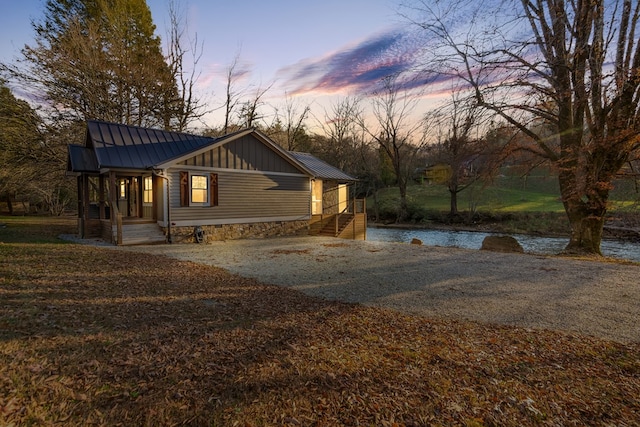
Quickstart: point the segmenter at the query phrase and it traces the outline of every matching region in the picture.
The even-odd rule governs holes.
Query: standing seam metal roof
[[[340,181],[357,181],[357,179],[347,174],[341,170],[323,161],[308,153],[290,151],[289,154],[306,167],[314,174],[316,178]]]
[[[92,144],[95,151],[98,167],[146,169],[163,162],[215,142],[214,138],[204,137],[183,133],[164,131],[130,126],[98,121],[88,121],[88,145]]]
[[[69,170],[76,172],[98,172],[104,168],[129,169],[148,169],[184,156],[247,131],[246,129],[217,138],[204,137],[190,134],[137,127],[93,120],[87,122],[87,140],[85,146],[70,145],[68,150],[69,156]],[[316,177],[322,179],[342,181],[354,181],[358,180],[308,153],[294,152],[286,152],[282,150],[284,154],[289,156],[303,168],[307,170]]]

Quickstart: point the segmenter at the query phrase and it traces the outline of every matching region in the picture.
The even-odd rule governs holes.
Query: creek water
[[[424,245],[462,248],[471,249],[480,249],[483,239],[488,235],[497,233],[458,231],[423,229],[408,229],[367,227],[367,241],[404,242],[409,243],[414,238],[421,240]],[[548,255],[560,253],[568,243],[568,237],[544,237],[520,234],[512,234],[518,241],[526,253],[543,254]],[[606,239],[602,241],[601,248],[603,255],[610,257],[640,262],[640,243]]]

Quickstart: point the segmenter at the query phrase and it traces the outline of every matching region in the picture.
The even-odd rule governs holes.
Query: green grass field
[[[475,226],[486,226],[496,231],[553,234],[566,234],[570,229],[562,203],[556,176],[541,174],[524,178],[503,175],[496,177],[491,184],[476,183],[458,194],[458,210],[460,214],[455,222]],[[450,208],[450,196],[446,186],[437,184],[420,184],[413,182],[408,187],[409,222],[415,224],[450,223],[451,219],[448,215]],[[622,181],[615,184],[615,188],[611,193],[609,213],[622,213],[635,216],[640,213],[640,195],[631,181]],[[386,222],[396,220],[399,195],[397,187],[389,187],[379,191],[377,195],[377,210],[374,198],[370,197],[367,202],[369,212],[374,218],[376,210],[380,221]]]
[[[499,176],[490,184],[476,183],[458,194],[458,210],[463,212],[472,210],[482,212],[505,213],[527,213],[540,212],[563,213],[564,209],[560,197],[559,187],[555,176],[539,175],[528,177],[526,181],[520,177]],[[437,184],[424,184],[410,183],[408,190],[408,197],[409,205],[417,208],[441,212],[448,212],[450,208],[450,196],[446,186]],[[616,183],[610,199],[611,209],[637,210],[640,206],[640,195],[630,181],[621,181]],[[394,186],[379,191],[378,198],[381,207],[386,208],[396,204],[399,198],[398,191]],[[370,206],[374,198],[369,198]]]

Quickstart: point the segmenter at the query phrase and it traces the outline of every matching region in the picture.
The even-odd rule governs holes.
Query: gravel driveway
[[[624,342],[640,342],[640,266],[521,254],[510,254],[385,242],[353,241],[315,237],[297,237],[217,242],[202,245],[194,244],[119,247],[123,250],[148,252],[220,267],[239,275],[255,278],[265,283],[289,287],[313,296],[388,308],[414,314],[538,328],[572,331]]]

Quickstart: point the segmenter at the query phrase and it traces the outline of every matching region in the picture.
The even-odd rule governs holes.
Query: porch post
[[[159,188],[161,179],[154,174],[152,174],[152,189],[151,193],[152,199],[152,219],[157,222],[158,218],[158,214],[157,212],[159,204],[157,199],[158,189]]]
[[[111,213],[110,217],[111,225],[111,234],[115,244],[122,244],[122,217],[117,206],[118,196],[118,188],[116,184],[116,177],[114,171],[109,171],[109,179],[111,191],[110,190],[110,195]],[[115,226],[116,232],[115,237],[113,234],[113,230]]]
[[[105,219],[106,217],[105,198],[105,186],[104,175],[100,174],[99,177],[99,209],[100,213],[99,216],[101,220]]]
[[[77,205],[78,213],[78,226],[77,230],[80,238],[84,238],[84,209],[82,185],[83,183],[82,179],[83,175],[81,174],[77,176],[77,193],[78,207]]]
[[[82,174],[82,213],[83,221],[82,234],[82,238],[89,236],[90,221],[89,220],[89,197],[89,176],[86,174]]]
[[[144,202],[143,184],[144,178],[141,174],[140,176],[136,178],[138,180],[137,184],[136,195],[137,211],[137,215],[140,219],[144,217]]]

